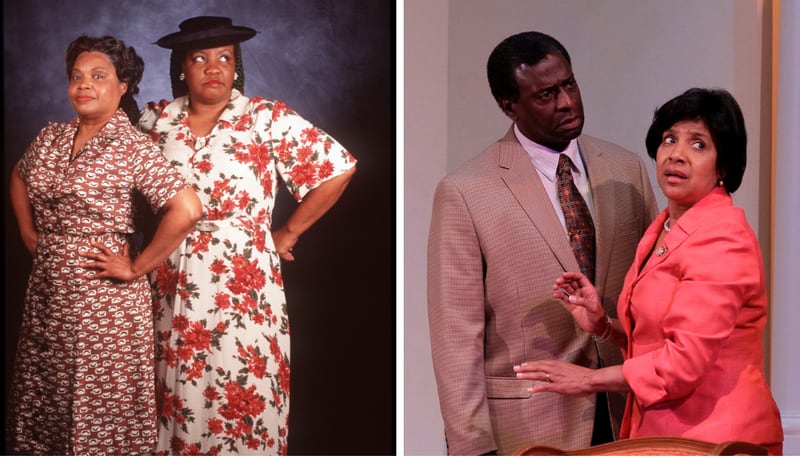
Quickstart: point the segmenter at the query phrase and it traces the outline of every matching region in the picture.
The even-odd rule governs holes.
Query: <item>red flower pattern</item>
[[[308,145],[304,145],[297,150],[297,161],[302,164],[306,164],[310,162],[313,154],[314,154],[313,147]]]
[[[238,312],[242,314],[248,314],[257,307],[256,301],[252,299],[249,295],[244,295],[239,301],[239,303],[233,305],[233,309]]]
[[[255,385],[252,385],[245,389],[235,382],[229,382],[224,389],[224,398],[226,402],[218,409],[220,415],[227,419],[238,419],[247,416],[255,416],[261,413],[265,407],[265,403],[263,397],[257,393]],[[246,425],[243,423],[239,423],[240,427]]]
[[[192,253],[204,252],[208,252],[208,246],[213,236],[209,233],[202,233],[197,235],[197,239],[193,242]]]
[[[180,332],[185,331],[189,325],[189,319],[184,315],[176,315],[172,320],[172,328]]]
[[[216,260],[214,261],[213,261],[210,267],[211,272],[218,275],[223,274],[223,273],[227,272],[227,266],[225,262],[221,260]]]
[[[212,418],[208,420],[208,428],[211,433],[217,434],[221,434],[223,431],[223,421],[217,418]]]
[[[212,401],[219,399],[221,396],[216,387],[210,385],[204,390],[203,395],[207,400]]]
[[[235,255],[231,260],[233,267],[233,278],[227,282],[226,286],[235,294],[244,294],[248,292],[252,289],[257,290],[263,288],[266,282],[263,271],[259,268],[258,263],[249,261],[242,255]]]
[[[278,158],[281,163],[286,163],[292,158],[293,152],[293,145],[291,142],[284,139],[279,142],[276,148]]]
[[[302,139],[304,143],[309,144],[315,144],[319,141],[320,137],[320,133],[318,129],[313,127],[302,130],[301,141]]]
[[[215,296],[215,305],[220,309],[227,309],[231,307],[231,301],[229,293],[217,293]]]
[[[213,165],[207,160],[202,160],[198,162],[195,165],[198,171],[204,174],[206,174],[209,172],[213,169]]]
[[[328,178],[334,171],[334,166],[330,161],[326,159],[320,166],[317,174],[321,178]]]
[[[204,360],[195,360],[191,366],[187,371],[186,378],[189,380],[197,379],[203,375],[204,369],[206,364]]]
[[[241,116],[241,117],[234,127],[234,131],[241,132],[245,131],[249,129],[252,122],[252,118],[249,114],[245,114]]]
[[[206,350],[210,349],[211,336],[211,332],[204,327],[202,322],[194,322],[184,331],[183,336],[185,345],[196,351]]]
[[[290,173],[295,183],[300,186],[309,185],[316,183],[318,179],[317,174],[317,166],[312,163],[296,164]]]
[[[177,283],[178,279],[177,278],[178,272],[166,262],[165,262],[159,266],[156,271],[156,283],[157,291],[162,295],[174,296],[176,291]]]
[[[274,281],[278,286],[283,287],[283,284],[282,275],[279,269],[275,268],[272,268],[271,271]]]
[[[187,289],[187,285],[188,281],[185,272],[180,271],[177,276],[178,278],[177,287],[175,291],[177,295],[181,296],[183,298],[189,298],[190,294]]]

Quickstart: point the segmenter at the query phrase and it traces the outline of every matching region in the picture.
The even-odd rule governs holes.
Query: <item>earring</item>
[[[239,78],[238,72],[235,72],[234,75],[234,80],[238,80]]]
[[[724,184],[724,183],[723,179],[720,179],[719,182],[719,186],[723,186]]]
[[[185,75],[183,72],[179,74],[179,77],[178,75],[180,81],[184,81],[185,79]]]

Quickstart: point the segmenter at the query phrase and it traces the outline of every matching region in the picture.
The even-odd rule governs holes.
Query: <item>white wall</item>
[[[778,89],[776,129],[774,231],[773,313],[772,388],[782,416],[785,437],[784,454],[800,455],[800,397],[797,393],[800,382],[800,371],[797,358],[800,351],[800,338],[797,333],[800,326],[800,303],[797,290],[798,275],[800,271],[800,245],[797,235],[800,230],[800,159],[797,152],[800,129],[800,1],[784,0],[781,6],[777,85]]]
[[[438,180],[446,174],[447,132],[447,24],[448,2],[444,0],[406,0],[404,15],[404,155],[404,276],[404,332],[403,438],[405,445],[398,443],[398,452],[408,455],[445,455],[443,428],[433,376],[427,318],[426,285],[426,248],[433,194]]]
[[[653,163],[645,155],[644,136],[656,107],[691,86],[725,87],[737,98],[745,115],[749,135],[748,168],[742,185],[733,200],[745,209],[766,253],[770,248],[769,212],[770,174],[769,131],[769,95],[769,57],[762,54],[766,22],[763,16],[768,0],[405,0],[405,60],[404,299],[405,306],[404,337],[404,454],[409,455],[436,455],[445,453],[430,356],[425,303],[425,249],[433,189],[437,180],[503,135],[510,123],[493,102],[486,79],[485,62],[493,47],[505,37],[526,30],[541,30],[559,39],[569,49],[587,113],[584,132],[603,137],[641,154],[654,175]],[[661,207],[667,204],[661,192],[656,192]]]

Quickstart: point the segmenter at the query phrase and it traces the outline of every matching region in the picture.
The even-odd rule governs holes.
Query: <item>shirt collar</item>
[[[236,100],[240,98],[242,95],[238,89],[235,88],[231,90],[230,99],[219,118],[219,121],[224,121],[232,124],[236,122],[234,118],[238,115],[231,111],[236,103]],[[180,101],[180,112],[188,116],[189,108],[189,99],[188,94],[175,100],[176,102]]]
[[[514,124],[514,131],[517,138],[531,160],[535,168],[539,171],[550,181],[554,181],[557,169],[559,156],[562,152],[572,160],[572,161],[578,176],[584,176],[583,169],[583,164],[579,152],[577,139],[571,140],[565,150],[559,152],[546,147],[531,140],[521,133],[516,124]]]
[[[93,139],[99,136],[103,137],[106,140],[113,140],[118,138],[120,133],[124,133],[127,124],[129,127],[131,124],[130,120],[123,109],[118,108],[115,112],[106,122],[103,126],[92,138]],[[73,130],[77,131],[80,124],[80,118],[76,116],[71,122]]]

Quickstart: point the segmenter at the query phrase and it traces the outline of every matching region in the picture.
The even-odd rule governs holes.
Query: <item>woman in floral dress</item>
[[[253,29],[233,25],[227,17],[195,17],[181,23],[180,31],[161,38],[156,44],[172,50],[173,102],[148,105],[142,114],[141,127],[151,133],[167,158],[194,186],[203,204],[203,218],[184,242],[151,277],[156,294],[157,388],[159,399],[158,454],[287,454],[289,399],[289,326],[279,260],[293,260],[292,250],[300,236],[337,201],[355,170],[355,160],[344,147],[279,101],[242,95],[243,73],[239,43],[256,35]],[[280,179],[301,203],[282,228],[272,231],[271,220]]]
[[[113,37],[91,38],[83,36],[71,42],[66,55],[69,97],[77,117],[68,123],[50,123],[40,132],[12,171],[10,194],[23,242],[35,259],[28,282],[11,386],[7,435],[12,454],[41,455],[147,455],[153,452],[156,434],[151,292],[146,276],[182,241],[200,216],[201,202],[183,178],[167,163],[156,145],[135,129],[121,107],[133,109],[132,116],[137,116],[134,98],[145,64],[135,51]],[[134,231],[134,196],[138,191],[162,215],[152,242],[132,259],[128,253]]]

